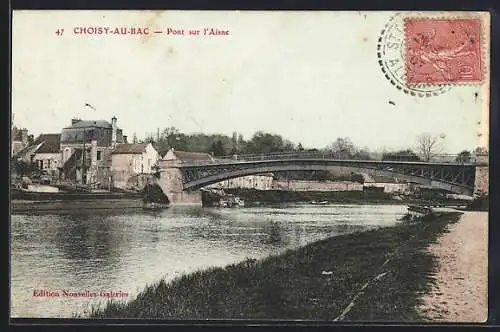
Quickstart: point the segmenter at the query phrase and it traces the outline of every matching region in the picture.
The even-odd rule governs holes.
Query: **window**
[[[97,159],[98,161],[102,159],[102,151],[97,151]]]

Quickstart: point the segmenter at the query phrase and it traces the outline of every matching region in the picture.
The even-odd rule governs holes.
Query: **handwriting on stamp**
[[[405,63],[408,84],[435,84],[458,83],[469,83],[480,82],[482,78],[481,43],[481,25],[479,19],[406,19],[405,24],[405,38],[406,46]]]

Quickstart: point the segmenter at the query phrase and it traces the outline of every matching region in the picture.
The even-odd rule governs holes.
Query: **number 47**
[[[64,29],[59,29],[54,33],[58,36],[59,36],[63,35]]]

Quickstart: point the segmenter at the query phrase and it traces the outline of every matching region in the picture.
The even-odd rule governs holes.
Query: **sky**
[[[307,148],[323,148],[339,137],[349,137],[355,145],[373,150],[415,148],[418,134],[427,133],[444,137],[443,153],[455,153],[487,144],[488,128],[488,82],[481,85],[456,86],[442,95],[425,98],[408,96],[395,88],[384,76],[377,62],[376,46],[379,34],[394,12],[258,12],[230,11],[224,12],[166,11],[15,11],[13,15],[12,40],[12,112],[14,125],[27,128],[33,134],[60,132],[62,128],[70,125],[72,117],[109,121],[116,115],[118,126],[131,138],[134,132],[141,139],[151,132],[175,125],[183,133],[219,133],[231,135],[234,130],[248,138],[257,130],[279,134]],[[99,28],[147,27],[151,30],[184,29],[184,35],[152,34],[148,35],[76,34],[89,27]],[[203,36],[204,28],[229,31],[229,35]],[[189,35],[189,30],[200,30],[200,35]],[[84,107],[87,102],[96,109]]]

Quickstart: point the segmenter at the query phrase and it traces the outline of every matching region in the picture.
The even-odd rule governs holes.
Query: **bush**
[[[169,200],[167,196],[166,196],[161,188],[158,184],[147,184],[143,190],[143,202],[148,203],[155,203],[168,204]]]

